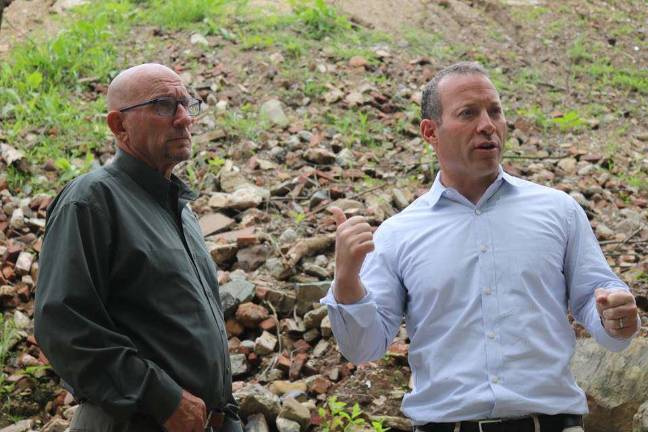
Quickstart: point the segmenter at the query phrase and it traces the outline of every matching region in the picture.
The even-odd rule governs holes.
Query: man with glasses
[[[408,359],[412,370],[414,388],[403,400],[402,409],[420,432],[580,432],[583,414],[587,412],[587,400],[568,368],[576,340],[568,316],[568,308],[602,346],[617,352],[627,347],[640,326],[635,300],[628,288],[609,268],[583,210],[568,194],[507,175],[500,166],[506,134],[506,121],[498,93],[481,65],[464,61],[440,71],[422,93],[421,137],[435,149],[441,169],[430,191],[395,216],[384,222],[375,233],[362,215],[347,219],[341,209],[333,210],[337,223],[335,282],[323,302],[328,305],[333,331],[344,356],[356,363],[380,358],[392,342],[405,315],[410,342]]]
[[[197,196],[171,172],[177,164],[191,157],[191,125],[201,108],[200,101],[190,96],[177,74],[167,67],[156,64],[144,64],[122,71],[109,86],[107,100],[108,108],[107,123],[116,139],[118,150],[112,163],[76,179],[65,187],[49,208],[45,237],[40,257],[40,271],[35,308],[35,331],[38,342],[55,370],[81,403],[72,421],[71,431],[167,432],[240,431],[241,427],[231,389],[231,375],[227,340],[219,296],[216,269],[205,246],[197,220],[187,204]]]

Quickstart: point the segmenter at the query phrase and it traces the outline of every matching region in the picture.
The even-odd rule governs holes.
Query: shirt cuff
[[[143,395],[141,404],[143,412],[149,414],[157,421],[159,425],[163,425],[171,416],[179,405],[182,397],[182,388],[165,373],[152,368],[152,372],[158,375],[152,378]]]
[[[596,311],[597,320],[592,332],[592,335],[599,344],[611,351],[616,352],[622,351],[628,347],[633,339],[638,333],[641,326],[641,322],[639,316],[637,316],[638,324],[638,331],[629,337],[624,339],[614,337],[610,335],[604,327],[600,317]]]

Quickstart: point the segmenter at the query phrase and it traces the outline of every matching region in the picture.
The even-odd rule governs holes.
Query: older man
[[[395,336],[404,314],[410,339],[409,358],[415,387],[403,400],[403,411],[421,431],[545,431],[581,430],[582,415],[587,412],[587,400],[568,369],[576,338],[567,317],[568,307],[599,343],[614,352],[627,347],[639,324],[634,297],[610,269],[593,234],[585,213],[568,194],[505,174],[500,165],[507,127],[499,96],[483,67],[474,63],[459,63],[441,71],[426,87],[422,98],[423,118],[420,128],[423,139],[434,147],[441,169],[431,190],[373,232],[363,216],[348,218],[337,208],[336,280],[324,302],[328,307],[335,336],[343,353],[355,363],[380,358]]]
[[[123,71],[112,82],[108,90],[108,124],[117,141],[118,151],[112,163],[78,178],[65,187],[49,209],[45,237],[40,258],[41,269],[36,297],[35,324],[36,338],[56,371],[82,403],[76,412],[71,430],[149,432],[195,432],[213,429],[241,430],[237,409],[231,393],[231,376],[227,340],[219,297],[216,269],[205,246],[197,220],[187,203],[196,197],[172,172],[175,165],[191,157],[191,128],[194,116],[200,112],[200,101],[191,97],[176,73],[161,64],[144,64]]]

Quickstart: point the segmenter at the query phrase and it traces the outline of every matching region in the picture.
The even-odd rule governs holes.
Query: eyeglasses
[[[201,112],[201,101],[195,98],[186,98],[178,99],[171,97],[160,97],[119,109],[119,112],[125,112],[140,107],[148,105],[155,105],[156,113],[161,116],[168,117],[172,117],[176,115],[178,104],[182,105],[187,110],[189,115],[193,117],[197,115]]]

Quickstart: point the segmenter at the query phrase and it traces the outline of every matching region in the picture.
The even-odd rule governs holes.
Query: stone
[[[298,234],[295,230],[291,228],[287,228],[287,229],[283,231],[279,238],[280,245],[281,244],[287,244],[296,242],[298,238]]]
[[[268,318],[269,317],[269,313],[267,309],[260,305],[254,303],[248,302],[242,304],[238,306],[236,313],[236,320],[244,326],[248,328],[256,328],[260,322]]]
[[[332,336],[332,331],[330,319],[328,315],[327,316],[323,318],[321,323],[320,326],[320,330],[323,337],[327,338]]]
[[[272,276],[276,279],[279,279],[284,273],[286,269],[285,268],[282,259],[274,257],[270,257],[265,263],[265,266],[269,271]]]
[[[0,428],[0,432],[25,432],[30,431],[33,425],[34,425],[34,421],[30,419],[25,420],[21,420],[14,424],[1,429]]]
[[[41,432],[64,432],[70,426],[70,422],[66,420],[59,417],[55,417],[46,424],[45,424],[41,430]]]
[[[303,430],[309,425],[311,416],[309,409],[304,406],[298,401],[292,397],[284,398],[282,406],[279,412],[279,417],[294,421],[300,425]]]
[[[59,0],[52,6],[52,10],[58,13],[62,13],[70,9],[72,9],[82,5],[88,3],[88,0]]]
[[[356,211],[355,212],[364,210],[364,204],[356,200],[346,199],[339,199],[330,204],[327,208],[336,207],[341,209],[346,212]]]
[[[271,99],[263,103],[260,110],[260,114],[261,118],[267,119],[272,123],[277,125],[281,127],[285,127],[289,124],[289,120],[282,108],[280,101],[275,99]]]
[[[72,420],[73,417],[75,413],[79,406],[80,405],[75,405],[67,408],[63,411],[63,417],[68,420]],[[72,395],[69,392],[66,396],[66,401],[63,402],[67,405],[68,403],[67,399],[69,396],[72,400],[70,402],[70,403],[74,400]]]
[[[233,259],[238,251],[238,247],[236,243],[224,244],[218,244],[211,242],[206,242],[208,249],[213,261],[216,265],[221,266],[226,263]]]
[[[308,387],[308,391],[318,394],[326,394],[333,384],[332,382],[323,376],[317,374],[314,379],[310,381]]]
[[[263,414],[267,422],[274,422],[280,410],[280,399],[266,388],[259,384],[246,384],[240,389],[234,392],[234,396],[239,403],[240,409],[239,414],[244,419],[251,415],[259,414]]]
[[[263,331],[263,332],[255,341],[255,353],[259,355],[267,355],[273,353],[278,342],[276,337],[267,331]]]
[[[320,281],[322,282],[301,283],[295,284],[295,289],[297,308],[297,313],[302,316],[312,308],[312,304],[317,302],[326,295],[328,290],[331,285],[331,281]]]
[[[306,392],[307,388],[306,383],[302,381],[298,382],[293,382],[282,380],[278,380],[280,381],[275,381],[270,384],[269,389],[272,393],[281,396],[287,393],[294,391]]]
[[[324,99],[326,103],[331,104],[337,102],[343,98],[344,94],[341,90],[337,89],[333,89],[323,95]]]
[[[31,267],[34,258],[32,254],[28,252],[21,252],[17,258],[14,270],[18,276],[21,276],[29,274]]]
[[[611,430],[628,431],[632,429],[633,417],[638,410],[641,404],[648,400],[648,341],[643,338],[635,338],[627,349],[619,353],[610,352],[600,346],[592,339],[577,339],[575,352],[571,364],[571,369],[577,382],[587,395],[590,413],[585,419],[585,429],[589,432],[606,432]]]
[[[566,173],[566,174],[571,175],[575,174],[577,169],[577,161],[575,158],[569,157],[568,158],[564,158],[559,161],[557,165],[560,169]]]
[[[235,220],[224,215],[220,213],[213,213],[204,216],[200,218],[199,223],[202,232],[204,237],[220,232],[228,228],[235,223]]]
[[[600,223],[596,226],[595,231],[596,234],[599,240],[607,240],[611,239],[615,237],[615,232],[605,225],[605,224]]]
[[[219,179],[221,191],[226,193],[230,193],[234,192],[239,189],[247,187],[252,186],[252,185],[238,167],[232,166],[231,165],[230,169],[225,169],[223,168],[219,174]]]
[[[349,59],[349,66],[354,67],[364,67],[368,65],[369,64],[367,60],[363,57],[359,56],[354,56]]]
[[[353,151],[348,148],[344,148],[336,155],[336,162],[340,167],[345,168],[350,168],[356,163],[356,159]]]
[[[190,42],[193,45],[198,45],[206,47],[210,46],[208,40],[201,34],[199,33],[195,33],[191,35]]]
[[[235,336],[237,337],[241,335],[244,331],[245,330],[243,326],[237,320],[233,319],[228,319],[226,322],[226,331],[228,335],[228,337]]]
[[[289,292],[281,288],[269,288],[266,293],[265,299],[273,304],[273,305],[279,313],[291,313],[296,303],[295,292]]]
[[[220,287],[219,292],[221,301],[226,317],[231,316],[236,311],[236,307],[241,303],[252,300],[255,295],[255,285],[245,280],[237,279],[239,280],[233,280]]]
[[[303,263],[302,267],[305,273],[312,276],[315,276],[321,279],[326,279],[331,276],[328,271],[324,268],[314,264],[308,263]]]
[[[633,417],[633,425],[632,432],[648,432],[648,401],[645,401],[639,408],[637,412]]]
[[[310,344],[314,343],[314,342],[320,338],[320,333],[318,328],[314,328],[307,330],[303,335],[303,339]]]
[[[363,94],[359,92],[351,92],[344,98],[344,102],[350,107],[352,107],[363,104],[365,101]]]
[[[22,312],[18,310],[14,311],[13,320],[16,328],[22,330],[28,329],[32,325],[32,321],[31,320],[27,315]]]
[[[236,255],[237,261],[240,268],[248,272],[254,271],[266,262],[267,257],[269,256],[271,252],[269,248],[266,244],[262,244],[239,250]]]
[[[267,422],[263,414],[253,414],[248,417],[245,425],[244,432],[270,432]]]
[[[245,354],[234,353],[230,353],[230,360],[232,375],[235,378],[248,374],[249,369],[246,356]]]
[[[25,218],[23,210],[21,208],[17,208],[13,210],[12,215],[10,221],[10,227],[14,229],[19,230],[25,226]]]
[[[313,329],[319,328],[322,321],[328,314],[328,310],[327,306],[322,305],[316,309],[310,311],[305,314],[303,318],[304,327],[308,330]]]
[[[308,161],[316,164],[327,165],[333,164],[336,160],[336,155],[327,149],[317,147],[308,149],[304,154],[304,159]]]
[[[324,190],[317,190],[311,197],[309,201],[309,209],[312,210],[317,207],[317,206],[323,202],[328,201],[330,198],[328,191]]]
[[[254,186],[247,186],[230,193],[215,192],[211,194],[208,204],[211,208],[218,209],[226,209],[245,210],[249,208],[253,208],[258,206],[270,197],[270,192],[266,189]]]
[[[276,424],[278,432],[301,432],[301,427],[299,423],[291,420],[280,417],[276,418]]]

